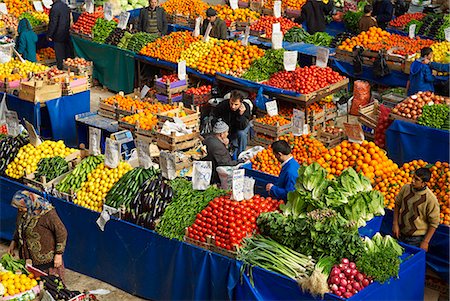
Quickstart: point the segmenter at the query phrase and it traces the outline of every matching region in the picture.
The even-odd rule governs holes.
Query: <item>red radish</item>
[[[349,298],[353,296],[354,295],[350,292],[345,292],[343,295],[343,297],[348,299]]]

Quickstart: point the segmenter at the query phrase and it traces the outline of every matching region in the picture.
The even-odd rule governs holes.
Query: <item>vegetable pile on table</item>
[[[407,13],[398,17],[397,17],[389,22],[389,26],[398,28],[403,29],[407,25],[413,20],[419,21],[423,19],[426,15],[427,14],[421,13]]]
[[[128,45],[133,35],[133,34],[129,33],[131,32],[125,31],[122,37],[117,45],[118,48],[124,49],[128,49]]]
[[[436,14],[427,14],[425,18],[422,19],[423,23],[418,33],[419,35],[434,38],[441,40],[445,40],[444,29],[450,25],[450,18],[448,15]]]
[[[51,158],[43,158],[39,161],[37,169],[35,175],[35,177],[39,182],[42,177],[45,177],[46,181],[50,181],[63,174],[69,171],[69,166],[67,161],[63,157],[58,156]]]
[[[72,291],[68,290],[66,286],[59,277],[60,276],[51,275],[47,275],[49,276],[41,276],[40,278],[43,282],[45,290],[56,300],[62,300],[67,301],[72,299],[81,294],[81,292],[77,291]]]
[[[216,38],[211,38],[206,42],[202,40],[191,43],[189,47],[180,54],[180,60],[186,60],[186,65],[193,68],[197,68],[198,64],[202,58],[207,56],[218,41]]]
[[[116,27],[105,40],[104,43],[112,45],[117,46],[124,35],[124,33],[127,31]]]
[[[85,34],[90,36],[92,34],[92,30],[98,18],[103,18],[103,12],[95,12],[91,14],[86,12],[83,12],[78,19],[73,25],[72,27],[72,31],[76,33]]]
[[[112,32],[117,26],[117,22],[113,20],[107,21],[108,20],[102,18],[98,18],[95,24],[92,29],[92,33],[93,41],[99,43],[104,43],[105,41]]]
[[[450,109],[448,105],[444,104],[435,104],[433,105],[425,105],[422,109],[422,115],[418,119],[418,124],[439,129],[450,130]]]
[[[136,53],[138,53],[145,46],[150,43],[154,42],[158,37],[159,36],[155,34],[151,34],[143,32],[139,32],[134,34],[133,35],[128,42],[127,47],[127,49]]]
[[[28,135],[22,134],[15,137],[8,136],[0,141],[0,175],[4,175],[9,164],[14,161],[21,148],[29,143]]]
[[[343,33],[338,33],[332,40],[330,44],[331,49],[332,48],[335,48],[340,44],[347,39],[351,39],[354,35],[354,34],[347,32],[341,32]]]
[[[272,34],[272,25],[275,23],[280,23],[280,29],[283,34],[286,34],[287,31],[293,27],[299,25],[294,22],[290,20],[283,17],[276,18],[273,16],[262,16],[258,21],[250,26],[250,30],[259,31],[264,33],[267,38],[271,38]]]
[[[33,12],[25,12],[20,15],[19,20],[25,18],[30,22],[30,24],[33,28],[37,26],[44,25],[48,24],[49,20],[49,16],[43,13]]]
[[[450,105],[450,99],[442,96],[439,96],[433,93],[434,92],[419,92],[416,94],[412,95],[397,105],[393,108],[392,113],[403,117],[409,119],[416,120],[422,115],[424,106],[428,104],[439,104]]]
[[[272,49],[265,51],[264,56],[256,60],[251,64],[249,69],[242,75],[242,78],[256,82],[267,80],[269,79],[271,75],[284,69],[284,49],[273,50]]]
[[[225,191],[216,188],[212,186],[204,191],[193,190],[191,182],[181,178],[176,179],[171,181],[170,185],[174,192],[171,203],[166,207],[165,211],[156,227],[156,231],[161,235],[170,238],[174,238],[182,241],[185,234],[186,228],[190,226],[195,222],[197,214],[198,214],[215,198],[225,194]]]
[[[253,11],[248,8],[238,8],[234,10],[229,6],[225,5],[217,5],[213,7],[217,12],[218,17],[222,19],[223,20],[227,20],[233,22],[235,21],[246,22],[249,20],[251,21],[255,21],[259,19],[261,15],[257,12]]]
[[[302,42],[319,46],[323,46],[328,47],[333,39],[330,35],[324,32],[318,32],[312,35],[307,32],[301,27],[293,27],[287,31],[284,37],[284,41],[293,43]]]
[[[368,277],[363,273],[360,272],[354,262],[350,262],[347,258],[343,258],[339,265],[335,265],[331,271],[330,276],[328,279],[329,288],[333,294],[346,298],[350,298],[374,281]]]
[[[162,6],[167,13],[168,14],[179,14],[193,18],[200,16],[204,19],[207,17],[205,13],[209,6],[209,5],[201,0],[168,0],[163,3]]]
[[[139,53],[146,56],[157,58],[172,62],[177,62],[182,52],[189,47],[191,43],[199,40],[199,37],[193,37],[192,33],[185,31],[183,32],[174,32],[161,38],[157,39],[153,42],[148,44],[141,49]],[[166,4],[167,2],[163,3]]]

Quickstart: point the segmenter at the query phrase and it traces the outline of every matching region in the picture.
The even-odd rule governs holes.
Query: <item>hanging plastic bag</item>
[[[373,72],[374,76],[379,78],[382,77],[386,76],[390,74],[390,70],[387,64],[387,62],[385,56],[386,52],[384,50],[380,50],[376,59],[373,64]]]
[[[255,156],[255,155],[265,149],[261,146],[254,146],[256,147],[252,147],[252,148],[245,151],[240,154],[239,153],[238,159],[244,162],[248,161],[249,160]]]
[[[109,138],[106,138],[105,147],[105,163],[104,161],[105,166],[109,167],[110,168],[115,168],[119,165],[121,157],[120,154],[120,144],[119,142]]]
[[[176,167],[175,156],[172,154],[166,151],[161,151],[160,154],[160,166],[161,172],[163,177],[169,180],[176,178]]]
[[[363,72],[363,61],[362,54],[364,50],[362,47],[357,46],[353,51],[353,55],[354,55],[353,61],[354,75],[361,75]]]
[[[255,181],[253,178],[245,177],[244,180],[244,199],[246,200],[250,200],[254,195],[254,189]]]
[[[366,81],[364,81],[358,80],[354,82],[353,97],[350,113],[352,115],[358,116],[359,114],[359,108],[366,105],[370,102],[371,96],[371,91],[370,84]]]

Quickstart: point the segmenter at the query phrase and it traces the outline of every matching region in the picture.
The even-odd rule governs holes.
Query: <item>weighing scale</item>
[[[111,134],[109,138],[119,142],[120,146],[121,155],[126,161],[130,158],[132,150],[136,148],[135,145],[133,137],[131,132],[127,130],[124,130]]]

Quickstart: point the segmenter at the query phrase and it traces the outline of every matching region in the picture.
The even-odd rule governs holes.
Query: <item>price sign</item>
[[[86,0],[85,5],[86,3],[86,12],[90,13],[94,13],[94,5],[93,0]],[[45,6],[45,3],[44,4]]]
[[[212,27],[211,23],[208,23],[208,24],[203,40],[205,41],[203,42],[208,42],[209,40],[209,36],[212,29]]]
[[[184,60],[179,62],[178,63],[178,78],[181,80],[185,80],[186,78],[186,61]]]
[[[273,23],[272,26],[272,33],[281,33],[281,28],[280,23]]]
[[[0,3],[0,13],[4,14],[8,14],[8,10],[5,3]]]
[[[196,37],[200,35],[200,28],[202,20],[202,17],[197,17],[195,20],[195,27],[194,31],[193,36]]]
[[[194,190],[206,190],[210,185],[211,178],[212,172],[212,162],[210,161],[194,161],[193,164],[193,175],[192,179],[193,187]]]
[[[103,5],[104,14],[104,18],[108,21],[109,21],[113,19],[112,4],[109,2],[105,2]]]
[[[31,144],[36,147],[40,145],[42,142],[37,134],[35,129],[33,125],[27,121],[25,119],[25,127],[28,133],[30,141]]]
[[[272,35],[272,48],[275,49],[281,49],[282,47],[283,38],[283,34],[280,32],[274,32]]]
[[[92,127],[89,127],[89,154],[92,155],[96,155],[94,156],[101,154],[100,148],[101,134],[101,129]]]
[[[277,103],[275,100],[273,101],[266,102],[266,109],[269,116],[274,116],[278,115],[278,110]]]
[[[448,27],[444,29],[445,39],[446,41],[450,41],[450,27]]]
[[[298,53],[297,51],[285,51],[284,53],[284,57],[283,61],[285,70],[288,71],[294,71],[296,68],[297,63]]]
[[[238,9],[238,0],[230,0],[230,7],[234,10]]]
[[[305,112],[302,111],[297,109],[293,109],[293,122],[292,120],[293,126],[293,134],[296,135],[301,135],[304,133],[305,119]]]
[[[348,137],[348,139],[350,142],[361,143],[364,141],[364,133],[360,124],[354,124],[344,123],[344,131],[345,133]]]
[[[45,11],[43,10],[43,6],[41,1],[33,1],[33,5],[36,11],[41,12]]]
[[[139,166],[145,168],[145,169],[150,168],[153,164],[151,158],[149,146],[149,143],[146,142],[142,140],[139,139],[135,141],[137,152],[139,164]]]
[[[50,9],[53,3],[53,1],[51,0],[42,0],[43,6],[48,9]]]
[[[281,16],[281,3],[282,5],[281,1],[275,1],[274,3],[273,14],[274,12],[274,17],[276,18],[280,18]]]
[[[105,158],[104,165],[110,168],[115,168],[119,165],[120,161],[120,144],[118,141],[108,138],[106,138],[105,147]]]
[[[416,25],[417,24],[411,24],[409,27],[409,38],[413,39],[415,37]]]
[[[119,23],[117,27],[121,29],[125,29],[128,23],[128,21],[130,17],[130,13],[128,12],[122,12],[119,16]]]
[[[329,54],[329,50],[328,48],[320,47],[317,50],[316,62],[316,66],[324,68],[325,67],[328,65]]]
[[[146,86],[148,85],[143,85],[145,86],[143,87],[140,93],[140,97],[141,99],[146,97],[147,93],[150,91],[150,87]]]
[[[244,37],[241,42],[243,46],[247,46],[248,45],[248,41],[250,33],[250,29],[249,25],[247,25],[245,30]]]
[[[96,221],[97,224],[101,230],[102,231],[104,231],[104,228],[106,224],[110,219],[110,215],[107,210],[103,210],[100,215],[98,219]]]
[[[6,121],[6,125],[8,134],[14,137],[20,134],[20,130],[19,121],[18,117],[17,112],[13,111],[8,111],[5,113]]]
[[[176,178],[176,166],[175,157],[174,155],[170,153],[165,151],[161,151],[160,154],[160,166],[161,172],[163,177],[169,180]]]
[[[243,169],[233,170],[232,187],[232,199],[237,201],[241,201],[244,200],[244,186],[245,170]]]

